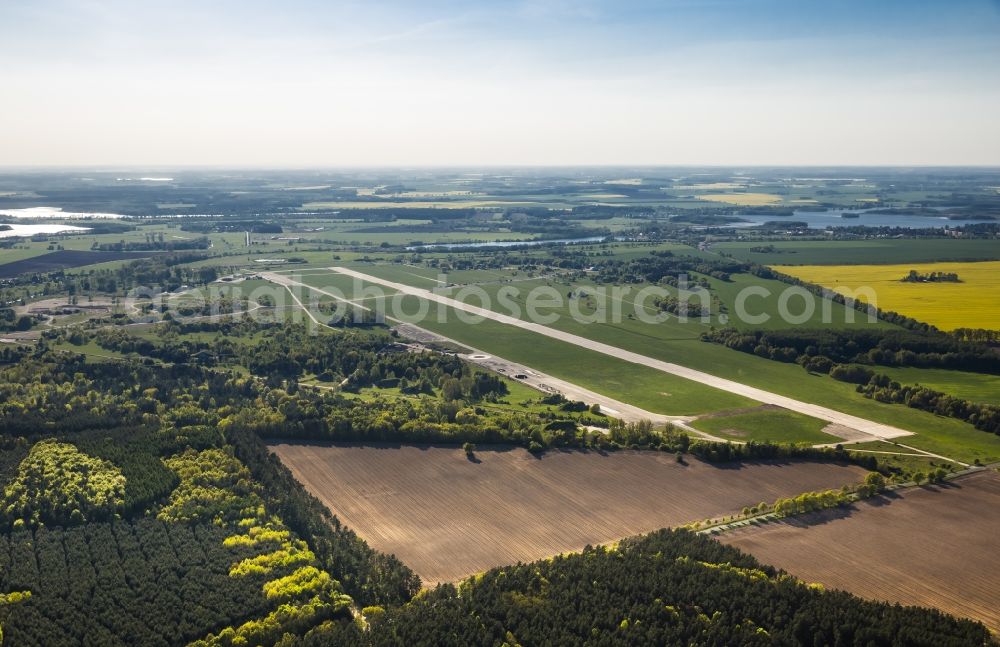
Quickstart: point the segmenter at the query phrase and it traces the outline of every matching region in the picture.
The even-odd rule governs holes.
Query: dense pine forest
[[[968,621],[956,621],[936,612],[861,601],[845,593],[823,591],[783,574],[730,547],[685,531],[663,531],[625,541],[613,549],[595,548],[541,562],[494,569],[456,587],[444,586],[422,595],[404,607],[373,615],[368,632],[362,636],[318,630],[302,642],[309,645],[359,642],[375,645],[682,645],[977,645],[987,638],[982,628]]]

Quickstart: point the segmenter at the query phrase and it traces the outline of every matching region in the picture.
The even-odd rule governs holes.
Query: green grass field
[[[489,320],[474,324],[463,324],[452,309],[444,308],[447,323],[437,323],[434,316],[420,320],[421,326],[483,351],[523,364],[586,388],[632,404],[652,412],[674,415],[690,415],[730,408],[753,406],[752,401],[678,377],[616,359],[563,342]],[[408,312],[417,311],[416,297],[407,297],[405,307]]]
[[[424,289],[432,289],[445,286],[444,280],[437,277],[442,273],[436,269],[410,265],[388,264],[356,264],[351,265],[354,269],[379,278]]]
[[[984,239],[888,239],[882,240],[830,241],[722,242],[711,246],[714,252],[767,265],[826,265],[849,264],[885,264],[927,262],[991,260],[1000,259],[1000,241]],[[773,251],[751,252],[751,248],[773,248]]]
[[[892,468],[898,468],[908,473],[919,471],[925,472],[941,467],[948,469],[962,469],[957,464],[927,456],[913,455],[911,450],[889,442],[876,441],[849,445],[845,447],[850,450],[866,450],[857,454],[861,456],[869,455],[868,452],[878,452],[874,454],[880,463]]]
[[[620,260],[627,260],[642,257],[648,257],[650,252],[669,251],[679,255],[692,256],[702,258],[713,258],[717,256],[709,252],[703,252],[694,247],[677,243],[659,243],[655,244],[641,243],[619,243],[606,246],[613,257]]]
[[[683,324],[673,317],[656,326],[670,330],[664,337],[672,337],[678,334],[691,337],[699,335],[708,325],[774,329],[798,326],[817,327],[890,326],[884,322],[869,323],[866,316],[835,302],[795,289],[785,297],[787,311],[795,317],[809,313],[807,317],[785,321],[780,312],[783,295],[791,286],[780,281],[763,279],[747,274],[736,274],[729,282],[707,277],[713,294],[727,307],[727,317],[714,317],[707,323],[691,318]],[[559,274],[531,280],[531,276],[524,272],[492,270],[458,271],[443,275],[438,269],[413,265],[353,263],[350,268],[384,279],[425,289],[443,288],[442,294],[454,296],[457,289],[444,289],[453,284],[479,283],[495,304],[499,290],[509,283],[521,293],[510,298],[524,309],[528,292],[534,288],[548,286],[557,289],[562,295],[581,287],[596,298],[603,290],[608,296],[607,308],[611,308],[614,300],[619,301],[623,320],[614,325],[650,333],[650,324],[629,317],[642,309],[651,315],[656,312],[652,305],[655,294],[650,294],[638,303],[639,296],[654,287],[644,283],[621,286],[624,292],[614,293],[611,286],[597,285],[587,280],[571,281]],[[750,294],[740,303],[738,299],[741,292],[749,287],[764,290],[765,294]],[[568,301],[560,308],[549,310],[565,318],[572,312]],[[676,296],[678,290],[665,286],[655,286]],[[700,276],[691,275],[692,284]],[[757,323],[757,317],[765,317],[761,323]],[[587,307],[575,303],[585,311]]]
[[[105,349],[92,342],[88,342],[84,344],[76,345],[67,342],[63,342],[52,346],[54,350],[63,351],[85,355],[88,362],[95,362],[106,361],[110,359],[125,360],[127,356],[116,351]]]
[[[373,297],[384,295],[389,296],[396,294],[397,290],[384,286],[355,279],[351,277],[333,272],[298,275],[294,273],[286,275],[307,285],[325,290],[339,297],[354,299],[377,300]]]
[[[768,408],[760,408],[752,411],[743,411],[731,413],[721,412],[712,416],[699,418],[689,424],[696,429],[721,437],[733,440],[784,443],[815,444],[837,443],[840,438],[821,432],[827,422],[788,410]]]
[[[41,245],[26,247],[20,243],[18,247],[7,249],[0,249],[0,265],[14,262],[20,260],[37,256],[48,253],[47,245]]]
[[[712,290],[726,305],[730,313],[728,324],[741,329],[780,329],[801,327],[814,328],[877,327],[884,328],[893,326],[882,321],[870,322],[865,314],[827,299],[820,298],[801,289],[790,289],[789,284],[775,280],[768,280],[747,274],[735,274],[728,282],[710,278]],[[748,316],[744,317],[738,312],[738,301],[741,291],[751,287],[758,289],[762,288],[768,292],[763,296],[748,296],[743,303]],[[786,309],[795,319],[787,319],[780,314],[783,295],[787,290]],[[756,323],[758,317],[767,317],[760,323]]]
[[[1000,405],[1000,376],[939,369],[877,367],[877,372],[886,374],[902,384],[917,384],[961,398],[982,403]]]

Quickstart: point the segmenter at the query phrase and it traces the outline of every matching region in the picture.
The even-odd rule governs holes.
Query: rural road
[[[617,347],[476,306],[420,288],[387,280],[343,267],[330,267],[332,271],[367,282],[382,285],[404,293],[492,320],[584,348],[635,364],[651,368],[767,404],[775,405],[835,424],[842,425],[866,434],[877,440],[883,440],[912,435],[911,432],[818,405],[804,402],[687,367],[659,360]]]

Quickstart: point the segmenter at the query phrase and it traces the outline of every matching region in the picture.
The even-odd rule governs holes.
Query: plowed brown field
[[[742,507],[811,490],[826,489],[860,481],[865,473],[861,468],[828,464],[789,464],[761,463],[722,468],[691,459],[687,465],[678,464],[673,455],[650,452],[615,452],[550,451],[537,459],[521,448],[475,452],[478,462],[469,461],[461,449],[441,447],[386,447],[280,443],[270,447],[306,487],[377,550],[394,554],[416,571],[427,584],[456,580],[495,566],[533,560],[666,527],[740,511]]]
[[[991,470],[962,477],[945,486],[908,489],[893,499],[858,504],[850,515],[828,511],[781,523],[734,531],[721,536],[722,540],[748,552],[764,562],[780,567],[804,580],[842,589],[863,597],[905,604],[937,607],[953,614],[980,620],[994,631],[1000,631],[1000,558],[997,540],[1000,535],[1000,475]]]

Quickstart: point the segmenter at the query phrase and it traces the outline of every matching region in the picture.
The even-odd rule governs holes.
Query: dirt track
[[[837,511],[827,511],[778,523],[726,532],[719,539],[750,553],[762,561],[784,569],[803,580],[821,583],[827,587],[846,590],[859,596],[910,605],[930,606],[983,622],[995,632],[1000,631],[1000,560],[997,556],[996,538],[1000,535],[1000,475],[992,469],[957,479],[947,485],[907,489],[893,499],[857,504],[855,511],[847,516]]]
[[[578,451],[549,451],[539,459],[520,448],[497,451],[476,451],[477,462],[469,461],[461,449],[452,447],[392,447],[278,443],[271,447],[302,484],[377,550],[395,554],[421,576],[425,583],[453,581],[495,566],[533,560],[661,528],[739,512],[743,507],[810,490],[834,488],[863,479],[861,468],[828,464],[753,464],[719,467],[691,459],[688,465],[678,464],[672,454],[624,451],[607,454]]]
[[[600,342],[476,306],[420,288],[386,280],[343,267],[330,267],[333,271],[368,282],[390,287],[402,293],[413,295],[434,302],[575,345],[636,364],[652,368],[768,404],[772,404],[838,425],[842,425],[869,435],[875,439],[890,439],[913,434],[908,431],[784,396],[686,367],[656,359]]]

